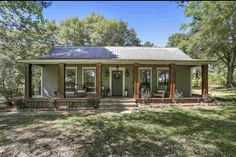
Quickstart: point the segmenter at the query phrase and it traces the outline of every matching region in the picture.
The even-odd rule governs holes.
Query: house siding
[[[46,97],[49,96],[55,96],[55,91],[58,91],[58,65],[44,65],[42,68],[42,96]]]
[[[183,92],[183,96],[187,97],[191,96],[191,68],[187,66],[176,66],[176,88],[178,91],[182,91]]]
[[[58,65],[44,65],[42,71],[42,96],[53,96],[55,95],[55,91],[58,91]],[[191,81],[190,77],[191,73],[191,68],[188,66],[176,66],[176,89],[179,91],[183,91],[183,93],[185,97],[189,97],[191,94]],[[125,73],[128,68],[129,74],[128,78],[125,75],[125,88],[128,88],[128,97],[133,97],[134,92],[133,79],[133,65],[129,64],[131,65],[122,65],[119,67],[125,67]],[[115,67],[115,65],[102,65],[102,86],[106,88],[109,88],[109,76],[105,76],[105,71],[108,70],[109,72],[109,67]],[[69,66],[77,67],[77,84],[82,84],[82,67],[94,67],[97,65],[84,65],[80,64],[82,65],[66,65]],[[151,66],[152,68],[152,90],[154,93],[157,89],[157,67],[159,66]]]

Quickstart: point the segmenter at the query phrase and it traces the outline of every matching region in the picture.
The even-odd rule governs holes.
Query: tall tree
[[[125,45],[128,46],[140,46],[141,45],[141,41],[140,40],[137,36],[137,35],[136,31],[132,28],[128,30],[127,29],[127,34],[126,41]]]
[[[86,42],[84,29],[82,21],[79,20],[78,17],[72,17],[74,18],[69,18],[62,21],[59,26],[58,32],[58,41],[60,45],[65,45],[80,46],[85,45],[85,41]]]
[[[107,19],[103,16],[98,14],[92,13],[83,19],[79,20],[77,17],[73,18],[67,19],[61,22],[59,26],[59,35],[58,39],[60,44],[65,45],[70,45],[79,46],[83,45],[88,46],[122,46],[126,45],[127,46],[136,46],[140,45],[140,42],[134,29],[128,29],[128,24],[125,22],[121,20],[117,20]]]
[[[199,56],[206,56],[210,58],[215,58],[226,66],[227,72],[227,87],[232,87],[234,84],[233,75],[235,67],[236,53],[236,2],[189,2],[184,5],[185,9],[185,15],[188,17],[192,17],[192,21],[188,24],[185,25],[185,28],[189,28],[189,32],[190,36],[188,41],[187,52],[193,52],[196,54],[202,54]]]
[[[10,59],[10,63],[14,64],[11,75],[13,75],[16,80],[18,87],[16,88],[22,88],[23,82],[23,78],[24,70],[23,65],[16,61],[19,59],[25,59],[34,56],[42,55],[43,54],[53,47],[54,43],[56,42],[54,37],[55,35],[56,25],[53,23],[43,19],[42,12],[43,9],[49,6],[50,3],[46,2],[28,1],[27,2],[23,1],[4,1],[0,3],[0,53],[6,56]],[[0,74],[1,75],[5,74]]]

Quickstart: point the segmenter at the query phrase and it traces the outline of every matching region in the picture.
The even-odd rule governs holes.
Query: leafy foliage
[[[2,95],[4,97],[7,104],[12,105],[12,98],[18,95],[19,93],[19,89],[16,82],[16,75],[14,74],[15,72],[14,64],[15,63],[11,62],[10,58],[7,57],[0,54],[0,89],[0,95]]]
[[[70,18],[65,20],[61,22],[58,28],[59,34],[58,38],[59,44],[63,45],[80,46],[125,46],[123,45],[130,46],[136,46],[140,45],[140,42],[134,29],[128,29],[128,24],[125,22],[121,20],[113,20],[107,19],[103,16],[98,14],[92,13],[85,18],[81,20],[77,17]]]
[[[155,44],[148,41],[144,43],[143,46],[144,47],[155,47]]]
[[[226,83],[229,88],[234,85],[233,75],[234,71],[236,56],[236,12],[235,10],[236,6],[236,2],[201,2],[189,2],[184,4],[185,12],[186,17],[192,17],[192,21],[188,24],[182,25],[182,29],[188,28],[189,30],[187,34],[176,34],[172,35],[169,39],[169,45],[175,45],[182,49],[189,54],[197,58],[207,58],[216,59],[219,65],[223,64],[227,71]],[[187,36],[187,40],[183,39]]]

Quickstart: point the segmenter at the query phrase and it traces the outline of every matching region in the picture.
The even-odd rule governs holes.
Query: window
[[[77,83],[77,67],[66,67],[65,72],[65,87],[67,92],[74,91],[75,86]]]
[[[82,80],[83,84],[86,89],[86,92],[95,92],[96,90],[96,68],[94,67],[83,67],[83,75]]]
[[[150,91],[152,90],[151,85],[152,77],[152,73],[151,75],[152,71],[151,68],[140,68],[139,71],[139,75],[140,89],[148,89]]]
[[[157,71],[157,88],[158,90],[162,90],[166,91],[168,89],[169,81],[169,69],[167,68],[158,68]]]

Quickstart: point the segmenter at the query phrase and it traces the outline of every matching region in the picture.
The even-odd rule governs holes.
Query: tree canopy
[[[192,21],[190,23],[182,25],[182,30],[187,28],[190,30],[185,34],[176,34],[172,35],[169,39],[169,45],[174,45],[182,49],[193,56],[201,58],[210,58],[217,59],[219,63],[223,63],[227,70],[227,86],[230,87],[234,85],[233,75],[234,71],[236,56],[236,2],[189,2],[184,5],[185,13],[186,17],[192,17]]]
[[[81,20],[77,17],[69,18],[61,22],[58,27],[59,34],[58,37],[58,41],[60,45],[83,46],[138,46],[140,45],[140,41],[134,29],[129,29],[127,23],[121,20],[106,19],[104,16],[97,14],[93,13],[82,19]]]

